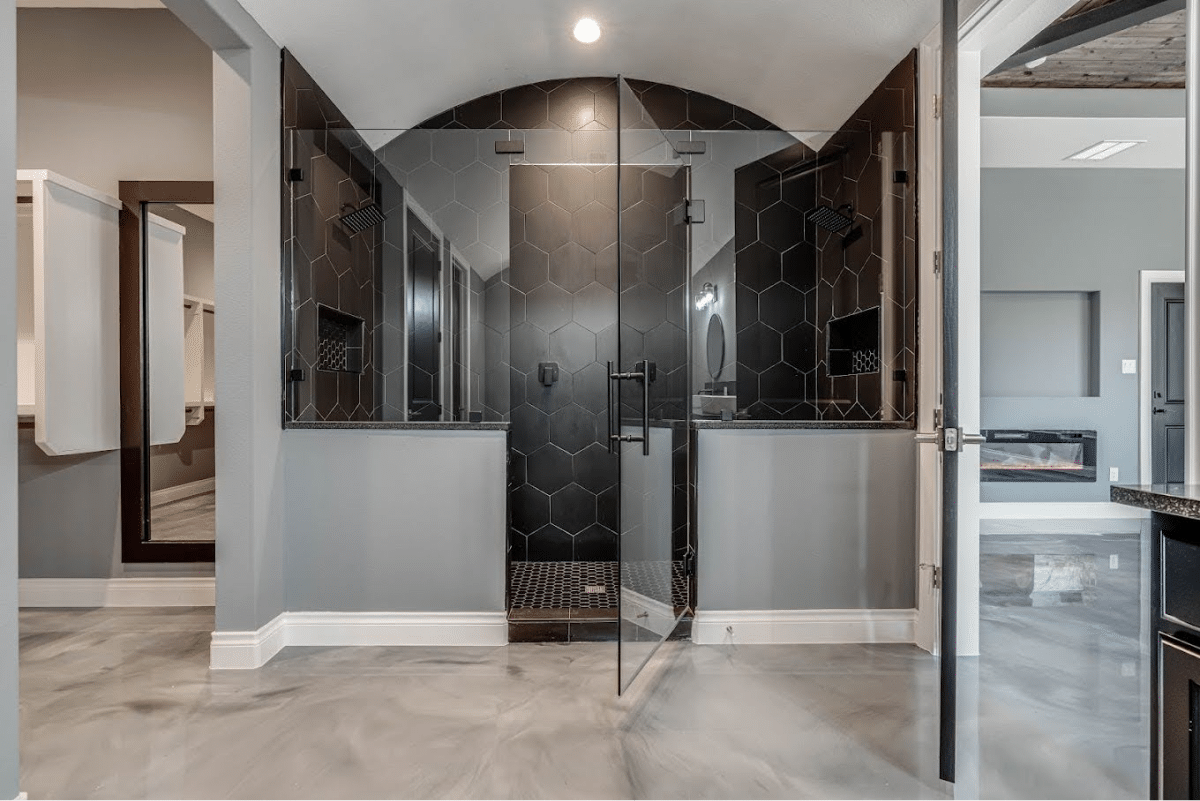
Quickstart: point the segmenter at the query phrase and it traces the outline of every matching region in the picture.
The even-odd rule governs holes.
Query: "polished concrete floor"
[[[62,797],[456,797],[935,798],[939,797],[1112,798],[1145,796],[1144,662],[1139,642],[1140,535],[1126,532],[1063,535],[1051,525],[994,533],[983,541],[982,657],[961,660],[962,741],[959,783],[954,789],[937,781],[937,660],[913,647],[898,645],[723,646],[665,645],[630,694],[617,699],[613,643],[521,644],[498,648],[288,648],[260,671],[207,671],[211,609],[22,611],[22,787],[31,798]]]

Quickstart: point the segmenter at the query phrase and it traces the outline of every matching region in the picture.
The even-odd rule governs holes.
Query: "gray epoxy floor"
[[[909,645],[719,646],[668,643],[630,696],[615,698],[615,646],[609,643],[558,645],[519,644],[500,648],[291,648],[258,671],[207,671],[211,609],[107,610],[22,612],[22,788],[33,797],[610,797],[698,797],[937,798],[950,789],[936,780],[937,660]],[[1139,613],[1129,600],[1139,595],[1138,536],[1059,536],[1047,526],[984,537],[983,556],[1001,557],[983,596],[981,659],[963,661],[964,744],[958,795],[994,797],[1143,797],[1145,792],[1144,711],[1139,701],[1145,666],[1138,641]],[[1068,590],[1058,606],[1020,601],[1022,555],[1091,555],[1107,564],[1114,547],[1129,570],[1096,571],[1088,592]],[[1064,586],[1088,572],[1076,570],[1054,586]]]
[[[151,527],[153,539],[160,541],[213,541],[215,537],[215,491],[192,496],[168,503],[153,507],[152,512]]]

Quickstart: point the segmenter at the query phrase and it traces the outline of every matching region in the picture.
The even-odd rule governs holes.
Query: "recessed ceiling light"
[[[1145,140],[1104,140],[1067,157],[1067,160],[1081,161],[1086,160],[1103,160],[1145,142]]]
[[[599,40],[601,33],[600,28],[597,22],[593,19],[584,17],[580,19],[576,24],[573,31],[575,38],[580,42],[589,44]]]
[[[1047,57],[1041,57],[1025,63],[1025,67],[1032,70],[1042,65],[1047,62]]]

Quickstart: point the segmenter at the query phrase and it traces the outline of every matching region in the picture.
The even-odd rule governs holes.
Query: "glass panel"
[[[154,541],[212,541],[215,536],[215,461],[214,438],[215,412],[214,373],[213,236],[212,205],[147,204],[145,218],[145,287],[147,350],[149,363],[147,403],[150,428],[150,447],[147,461],[150,521],[148,539]]]
[[[689,164],[656,125],[632,89],[623,79],[619,85],[621,117],[620,216],[619,371],[632,376],[618,382],[620,451],[620,582],[619,687],[624,692],[662,643],[672,633],[688,604],[683,565],[688,543],[689,484],[688,477],[690,386],[688,352],[689,261],[688,200]]]

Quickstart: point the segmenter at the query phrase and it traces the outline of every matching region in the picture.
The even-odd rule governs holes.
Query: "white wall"
[[[50,169],[116,196],[120,180],[211,180],[213,175],[212,54],[205,44],[166,9],[21,9],[17,14],[17,149],[19,166]],[[119,560],[119,454],[114,451],[49,463],[22,443],[19,467],[21,489],[20,550],[21,576],[98,578],[129,573]],[[85,499],[91,515],[60,499]],[[140,575],[158,570],[144,565],[132,570]]]
[[[18,629],[17,624],[17,498],[16,430],[12,422],[16,417],[16,251],[14,194],[0,192],[0,322],[0,412],[0,418],[11,422],[0,428],[0,798],[15,798],[19,791],[18,747],[19,733]],[[16,95],[15,30],[15,6],[13,0],[0,0],[0,173],[12,175],[16,168],[15,130],[6,122],[15,116]]]
[[[47,168],[117,197],[119,180],[212,180],[212,52],[166,9],[74,9],[21,9],[18,13],[18,165],[24,168]]]

